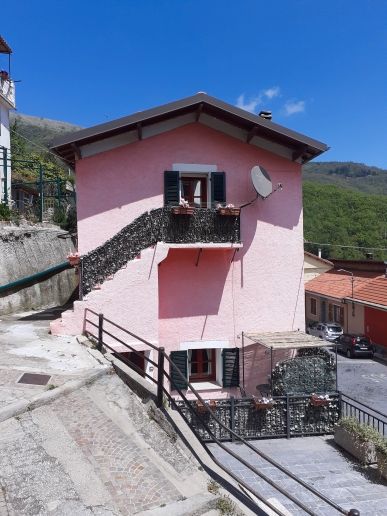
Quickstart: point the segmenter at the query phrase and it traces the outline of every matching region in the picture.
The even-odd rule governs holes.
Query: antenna
[[[264,200],[278,190],[282,190],[283,187],[281,183],[278,183],[274,190],[269,173],[261,166],[257,165],[252,168],[251,173],[251,177],[252,183],[256,192],[256,198],[240,207],[242,208],[251,204],[257,200],[259,196]]]
[[[252,168],[251,173],[251,178],[254,188],[259,196],[264,199],[268,197],[273,191],[272,182],[270,177],[267,171],[262,167],[257,165]]]

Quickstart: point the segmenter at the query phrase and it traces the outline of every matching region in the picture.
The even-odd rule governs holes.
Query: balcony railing
[[[0,96],[4,98],[9,103],[14,107],[15,107],[15,92],[14,81],[13,81],[9,79],[5,79],[5,80],[0,78]]]
[[[82,293],[86,294],[95,286],[104,282],[106,278],[115,273],[129,261],[134,259],[142,251],[160,242],[185,244],[196,243],[240,243],[240,216],[221,216],[216,209],[195,208],[192,215],[174,214],[172,208],[166,207],[147,212],[140,216],[102,245],[81,258]]]

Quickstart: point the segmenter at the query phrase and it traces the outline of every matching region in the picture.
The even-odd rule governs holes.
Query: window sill
[[[218,390],[222,389],[222,385],[215,383],[217,382],[213,382],[207,381],[209,382],[202,381],[204,382],[196,382],[192,383],[193,388],[198,391],[207,390]],[[189,388],[187,392],[192,392]]]

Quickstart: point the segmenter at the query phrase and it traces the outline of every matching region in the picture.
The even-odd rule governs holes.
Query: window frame
[[[206,382],[216,382],[217,378],[217,359],[216,348],[197,348],[195,349],[189,349],[187,354],[188,366],[187,370],[189,383]],[[209,350],[211,354],[210,360],[208,361],[211,365],[211,373],[203,373],[203,364],[207,361],[203,360],[204,352],[208,352]],[[202,369],[193,375],[191,371],[192,355],[193,352],[198,352],[198,356],[200,357],[200,360],[195,360],[194,364],[195,363],[199,364],[198,369]]]
[[[312,297],[310,299],[310,314],[316,316],[317,316],[317,299]],[[314,309],[313,311],[313,307],[314,305]]]

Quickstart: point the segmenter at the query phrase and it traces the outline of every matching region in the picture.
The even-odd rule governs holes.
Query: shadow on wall
[[[159,319],[213,315],[218,314],[220,304],[231,264],[232,250],[211,250],[205,249],[200,253],[200,249],[171,249],[166,259],[159,264]]]
[[[258,344],[254,343],[250,345],[245,345],[244,352],[245,384],[245,389],[247,394],[251,394],[257,396],[264,395],[270,391],[271,356],[271,352],[270,349]],[[278,362],[292,358],[294,354],[293,350],[278,350],[273,353],[273,369]],[[261,393],[257,386],[261,386]],[[243,354],[241,357],[241,362],[243,359]]]

